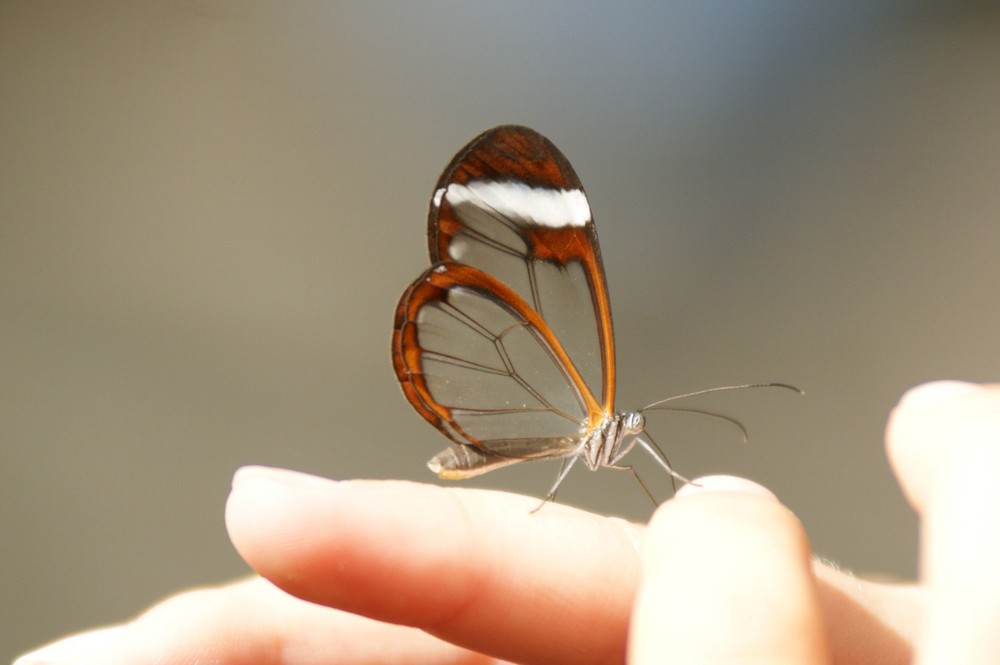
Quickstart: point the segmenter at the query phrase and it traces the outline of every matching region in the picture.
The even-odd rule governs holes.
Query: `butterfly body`
[[[533,440],[526,446],[511,449],[520,453],[518,457],[484,455],[478,448],[469,446],[451,446],[433,457],[428,463],[429,468],[440,477],[447,479],[459,479],[473,477],[500,467],[524,460],[562,458],[572,461],[581,458],[592,472],[602,467],[618,468],[618,462],[633,448],[633,441],[628,438],[642,433],[644,428],[644,416],[637,412],[625,412],[609,416],[592,432],[583,431],[577,439],[571,437],[557,441],[546,441],[544,446],[537,440]]]

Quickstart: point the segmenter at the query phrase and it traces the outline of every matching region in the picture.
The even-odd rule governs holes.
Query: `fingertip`
[[[790,515],[770,490],[754,481],[736,476],[722,475],[712,475],[694,479],[679,490],[673,499],[663,504],[653,515],[644,538],[647,554],[645,558],[656,557],[664,548],[668,550],[674,547],[679,534],[696,538],[714,538],[719,532],[719,522],[736,522],[731,526],[748,525],[748,513],[768,512],[772,509]],[[763,508],[757,502],[771,505]]]
[[[232,479],[230,492],[227,498],[225,509],[225,520],[230,536],[239,550],[240,537],[249,530],[253,532],[260,523],[260,518],[266,518],[277,507],[284,503],[282,496],[295,486],[289,471],[259,466],[243,466],[236,470]]]
[[[812,573],[808,540],[800,522],[770,491],[753,481],[727,476],[697,478],[657,511],[647,530],[642,555],[643,581],[635,602],[630,648],[636,663],[674,662],[678,663],[749,662],[765,654],[787,657],[787,662],[824,662],[827,647],[820,614],[816,584]]]
[[[809,549],[801,525],[796,516],[781,503],[773,492],[758,483],[741,477],[717,475],[697,478],[680,489],[674,499],[665,503],[654,513],[644,539],[648,557],[655,558],[662,553],[676,552],[679,538],[684,538],[686,546],[696,542],[706,549],[724,552],[726,547],[720,543],[716,544],[717,539],[752,537],[758,528],[776,534],[793,534],[804,557],[808,558]]]
[[[908,389],[900,397],[897,408],[924,408],[939,404],[956,396],[965,395],[982,390],[982,387],[974,383],[957,380],[939,380],[921,384]]]
[[[980,386],[967,382],[952,380],[942,380],[922,384],[908,389],[902,394],[890,413],[887,423],[885,439],[887,450],[890,456],[894,454],[898,444],[906,442],[908,435],[921,429],[926,426],[926,419],[938,409],[952,401],[975,393],[981,390]]]
[[[937,381],[915,387],[905,392],[891,413],[886,426],[885,443],[888,458],[900,484],[911,504],[919,512],[923,512],[931,493],[942,477],[963,476],[966,483],[973,483],[978,469],[992,464],[1000,449],[996,444],[1000,437],[1000,389],[995,385],[969,383],[958,381]]]
[[[730,492],[748,494],[776,500],[776,496],[767,488],[753,481],[741,477],[725,475],[714,475],[697,478],[684,486],[676,493],[675,498],[683,498],[700,494],[720,492]]]
[[[309,513],[319,505],[328,505],[338,494],[339,482],[288,469],[258,466],[244,466],[234,473],[231,490],[225,506],[225,523],[231,541],[238,552],[256,571],[265,576],[283,566],[287,558],[305,547],[308,534]]]
[[[290,469],[253,465],[247,465],[238,468],[234,473],[231,487],[233,491],[250,487],[261,487],[266,486],[283,488],[293,491],[328,490],[337,483],[337,481]]]
[[[942,380],[921,384],[911,388],[904,392],[890,413],[886,428],[886,446],[891,456],[899,445],[908,445],[912,439],[923,439],[924,435],[933,431],[943,415],[956,408],[975,400],[980,396],[997,395],[997,387],[954,380]]]

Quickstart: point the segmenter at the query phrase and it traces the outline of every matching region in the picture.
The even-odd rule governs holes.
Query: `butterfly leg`
[[[677,491],[676,481],[680,481],[684,484],[690,483],[691,481],[674,470],[671,466],[668,459],[663,451],[647,433],[643,433],[650,441],[638,436],[633,439],[633,443],[637,443],[652,457],[670,474],[671,478],[672,490]],[[617,463],[624,453],[615,459],[611,460],[612,464]]]
[[[547,503],[554,500],[558,489],[580,456],[577,453],[563,459],[561,464],[560,469],[555,481],[546,496],[531,513],[535,513],[539,510]]]
[[[651,492],[632,465],[607,464],[606,468],[617,470],[624,470],[629,472],[641,487],[643,491],[656,508],[661,504],[660,503]]]

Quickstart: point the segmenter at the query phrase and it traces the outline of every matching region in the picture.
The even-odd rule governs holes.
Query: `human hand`
[[[939,382],[912,389],[901,400],[890,417],[885,437],[890,463],[906,495],[921,519],[920,578],[914,585],[885,585],[854,579],[819,561],[810,562],[808,544],[798,522],[767,493],[754,488],[740,496],[685,487],[680,501],[668,502],[654,517],[646,533],[642,579],[631,625],[631,663],[858,663],[983,664],[1000,662],[1000,528],[1000,486],[994,478],[1000,466],[1000,385],[980,386],[956,382]]]
[[[127,625],[73,638],[27,658],[25,662],[126,664],[235,663],[280,664],[329,663],[500,663],[479,653],[489,653],[521,662],[556,663],[612,662],[623,658],[630,606],[638,578],[637,543],[642,527],[554,504],[532,515],[538,499],[509,494],[389,481],[330,481],[288,471],[247,467],[237,473],[227,508],[227,525],[235,546],[262,577],[219,588],[196,590],[167,600]]]
[[[1000,489],[988,480],[1000,459],[1000,388],[980,388],[963,384],[936,384],[909,392],[892,416],[887,437],[891,460],[905,490],[924,522],[923,575],[920,586],[891,586],[857,580],[822,562],[811,562],[802,526],[764,488],[736,479],[703,479],[660,509],[648,528],[554,504],[530,515],[536,500],[502,493],[384,481],[328,481],[291,472],[251,468],[238,473],[227,509],[227,524],[237,549],[262,577],[222,587],[192,591],[167,600],[129,624],[72,637],[26,657],[21,663],[308,663],[332,662],[495,663],[501,658],[524,663],[623,663],[628,642],[630,663],[710,663],[714,662],[907,663],[915,651],[923,664],[996,662],[998,586],[989,564],[997,560],[1000,538],[989,528],[1000,509]]]

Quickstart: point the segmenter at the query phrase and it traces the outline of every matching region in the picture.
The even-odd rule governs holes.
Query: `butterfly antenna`
[[[722,421],[735,427],[739,431],[744,445],[749,439],[749,432],[742,422],[732,417],[716,412],[696,408],[664,406],[671,402],[679,400],[718,392],[756,388],[781,388],[793,391],[801,395],[805,394],[803,390],[790,384],[774,382],[752,383],[717,387],[695,391],[663,399],[648,405],[639,410],[640,413],[650,410],[670,411],[670,412],[691,414]],[[652,443],[653,447],[659,452],[659,456],[655,455],[640,437],[636,439],[662,464],[666,461],[666,457],[656,444]],[[689,482],[669,468],[669,463],[665,464],[670,473],[672,481],[676,478]],[[643,433],[653,442],[648,432]]]
[[[713,393],[719,392],[757,388],[780,388],[793,391],[801,395],[806,394],[803,390],[793,385],[779,382],[766,382],[764,383],[752,383],[715,387],[677,395],[656,401],[640,409],[639,412],[651,409],[656,409],[662,405],[670,402]]]
[[[723,421],[732,425],[739,430],[744,444],[749,441],[749,433],[746,427],[740,421],[735,418],[718,413],[700,409],[677,407],[654,407],[655,410],[692,414],[715,419]]]

